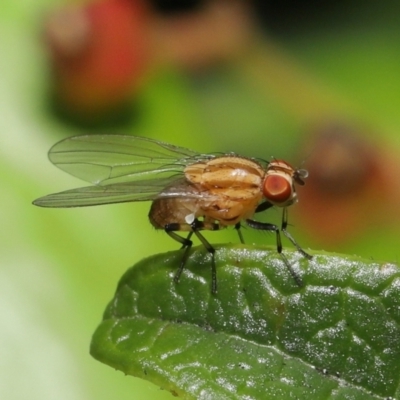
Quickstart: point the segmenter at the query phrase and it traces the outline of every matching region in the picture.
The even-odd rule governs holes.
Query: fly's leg
[[[187,243],[192,241],[190,240],[193,234],[193,230],[192,232],[189,232],[189,233],[185,240],[186,243],[182,245],[181,249],[185,249],[187,246],[186,242]]]
[[[287,207],[283,209],[282,219],[282,223],[281,230],[283,233],[291,242],[302,255],[309,260],[311,260],[312,256],[303,250],[300,246],[286,229],[288,224],[288,216]]]
[[[190,225],[192,230],[186,238],[179,236],[175,231],[181,230],[181,225],[178,223],[174,223],[166,225],[165,228],[166,233],[171,237],[182,244],[182,249],[184,249],[184,253],[182,258],[181,263],[174,277],[174,282],[179,282],[180,277],[188,258],[189,252],[193,242],[190,239],[193,233],[197,236],[206,249],[211,255],[211,261],[212,277],[211,290],[214,295],[217,291],[217,281],[215,259],[215,251],[214,247],[210,244],[200,232],[203,229],[218,230],[220,225],[214,224],[204,223],[195,219]]]
[[[233,228],[235,228],[237,232],[241,243],[243,244],[245,243],[244,240],[241,229],[241,225],[239,221],[238,223],[234,225],[236,226]]]
[[[178,283],[183,270],[185,265],[191,248],[193,243],[190,239],[193,233],[194,232],[190,232],[188,236],[184,238],[180,236],[174,231],[180,231],[180,224],[176,223],[172,223],[165,226],[165,232],[172,238],[182,244],[181,249],[184,249],[184,251],[179,268],[176,272],[174,278],[174,282]]]
[[[273,224],[256,221],[248,219],[246,221],[248,225],[252,228],[260,230],[264,230],[268,231],[275,232],[276,235],[277,249],[278,254],[280,255],[289,271],[296,283],[300,287],[304,285],[300,277],[293,269],[286,256],[282,252],[282,245],[280,231],[277,225]]]
[[[258,213],[266,210],[271,207],[272,207],[272,204],[266,201],[257,206],[255,213]],[[237,232],[241,243],[243,244],[245,243],[243,235],[241,229],[241,223],[239,222],[233,227],[235,228]]]
[[[263,201],[265,202],[260,203],[257,207],[255,211],[255,213],[257,213],[265,211],[270,208],[273,207],[273,204],[267,201]]]
[[[215,250],[214,248],[197,229],[194,232],[198,238],[202,243],[206,249],[211,255],[211,269],[212,275],[211,290],[214,295],[217,291],[217,278],[216,274],[215,255]]]

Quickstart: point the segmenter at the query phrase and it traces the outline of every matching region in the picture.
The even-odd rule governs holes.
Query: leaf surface
[[[173,277],[183,254],[179,251],[160,254],[143,260],[127,271],[120,281],[114,297],[105,311],[103,320],[94,334],[90,351],[96,359],[128,374],[146,379],[185,399],[368,399],[400,398],[400,268],[395,265],[324,253],[315,254],[311,262],[295,252],[285,252],[291,264],[304,282],[303,288],[296,284],[276,251],[260,247],[237,245],[217,246],[216,256],[218,280],[218,293],[212,296],[210,287],[211,273],[209,254],[201,247],[193,249],[179,283],[174,283]]]

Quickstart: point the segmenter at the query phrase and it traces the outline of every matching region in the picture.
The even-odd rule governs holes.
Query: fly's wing
[[[96,185],[106,185],[131,182],[142,180],[159,179],[182,172],[185,167],[197,161],[214,158],[212,155],[202,155],[191,150],[175,146],[148,138],[125,135],[87,135],[73,137],[63,140],[54,145],[49,152],[49,158],[52,163],[69,174]]]
[[[197,161],[211,159],[216,156],[210,155],[203,155],[190,150],[147,138],[123,135],[89,135],[72,137],[61,141],[54,145],[49,152],[49,158],[52,163],[61,169],[72,175],[95,185],[66,191],[42,197],[34,201],[35,205],[46,207],[76,207],[125,202],[153,200],[175,181],[182,179],[184,167]],[[184,196],[187,194],[183,189],[174,193],[174,197]],[[170,191],[166,197],[172,196]]]
[[[106,185],[99,185],[83,187],[74,189],[52,194],[36,199],[32,204],[43,207],[54,207],[58,208],[71,207],[91,206],[134,201],[142,201],[153,200],[174,178],[164,179],[145,181],[121,183],[117,183]]]
[[[33,204],[43,207],[52,207],[61,208],[100,205],[116,203],[153,200],[157,198],[172,198],[181,197],[188,200],[195,199],[211,199],[212,196],[207,192],[203,192],[183,179],[174,176],[164,179],[156,179],[133,182],[121,183],[117,183],[106,185],[100,185],[84,187],[65,191],[45,196],[34,201]]]

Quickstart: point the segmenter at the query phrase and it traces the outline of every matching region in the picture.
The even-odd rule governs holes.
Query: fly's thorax
[[[195,184],[208,194],[197,204],[201,207],[199,211],[206,220],[218,221],[221,226],[233,225],[240,221],[253,215],[257,206],[262,198],[262,193],[261,189],[265,171],[261,165],[252,159],[231,155],[214,158],[206,162],[201,162],[193,164],[185,168],[185,177],[191,184]]]
[[[245,219],[250,218],[254,215],[255,210],[261,199],[261,193],[260,196],[254,196],[240,199],[228,198],[221,198],[220,200],[212,202],[208,204],[203,204],[202,207],[203,214],[207,219],[219,222],[220,226],[232,226]]]
[[[260,188],[265,172],[263,168],[256,162],[250,159],[237,156],[222,156],[213,159],[207,162],[199,162],[186,167],[184,171],[186,179],[190,182],[196,184],[200,184],[204,189],[217,188]]]
[[[262,186],[262,192],[266,199],[272,204],[276,206],[285,207],[297,202],[297,194],[295,188],[295,178],[297,171],[291,165],[284,161],[280,160],[273,160],[268,166]]]

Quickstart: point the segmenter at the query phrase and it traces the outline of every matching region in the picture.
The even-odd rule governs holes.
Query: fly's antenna
[[[270,164],[272,164],[278,162],[278,160],[275,156],[271,156],[271,159],[268,163],[269,168],[270,168]],[[275,172],[277,169],[273,167],[274,168],[272,168]]]
[[[315,151],[317,147],[317,144],[314,144],[314,145],[303,158],[303,159],[300,164],[298,168],[295,169],[299,170],[303,170],[303,168],[302,168],[308,159],[312,156]]]

